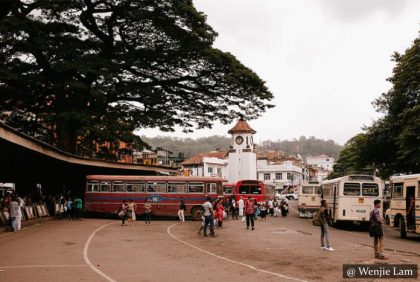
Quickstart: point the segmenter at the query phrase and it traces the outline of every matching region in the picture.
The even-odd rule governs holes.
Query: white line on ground
[[[86,267],[88,266],[84,264],[82,265],[24,265],[6,266],[0,266],[0,269],[6,269],[23,268],[55,268],[72,267]]]
[[[96,233],[103,229],[104,228],[114,223],[115,222],[113,222],[103,225],[90,234],[89,238],[88,239],[85,244],[83,253],[83,257],[85,261],[86,264],[94,271],[110,282],[117,282],[117,281],[107,275],[103,272],[96,268],[91,262],[88,257],[88,249],[91,242]]]
[[[192,248],[204,253],[215,257],[219,259],[223,260],[254,270],[259,272],[268,274],[282,278],[295,281],[303,282],[307,282],[308,281],[304,280],[298,278],[287,276],[282,274],[269,271],[265,270],[259,269],[251,265],[233,260],[213,253],[200,248],[180,239],[171,233],[171,229],[175,226],[179,224],[177,223],[168,227],[167,230],[168,235],[172,237],[174,239]]]

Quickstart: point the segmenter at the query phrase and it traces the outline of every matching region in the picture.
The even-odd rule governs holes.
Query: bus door
[[[338,207],[337,200],[337,185],[338,184],[334,183],[333,188],[333,212],[332,219],[334,220],[336,215],[336,211]]]
[[[408,229],[412,230],[416,228],[416,214],[415,195],[415,186],[407,186],[406,189],[406,205],[407,225],[407,229]]]

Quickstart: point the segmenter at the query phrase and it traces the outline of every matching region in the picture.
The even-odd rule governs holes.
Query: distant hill
[[[218,148],[225,150],[229,149],[231,139],[227,137],[214,135],[216,136],[205,137],[196,139],[188,138],[178,138],[159,136],[151,138],[144,136],[141,137],[143,141],[147,143],[154,148],[157,147],[162,147],[171,151],[176,154],[180,153],[184,153],[187,158],[201,152],[206,152],[214,150]],[[303,156],[325,154],[337,159],[339,151],[343,148],[333,140],[328,140],[318,139],[312,136],[308,138],[303,136],[298,139],[288,140],[264,141],[260,144],[262,149],[279,150],[283,151],[286,156],[291,155],[297,152]]]

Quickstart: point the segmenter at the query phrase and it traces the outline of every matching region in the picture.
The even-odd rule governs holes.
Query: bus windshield
[[[379,188],[378,184],[374,183],[363,183],[362,186],[362,195],[365,196],[379,196]]]
[[[360,184],[358,183],[344,183],[344,186],[343,195],[350,196],[360,196]]]

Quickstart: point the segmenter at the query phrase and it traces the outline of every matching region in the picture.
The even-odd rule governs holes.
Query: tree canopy
[[[249,119],[255,118],[271,107],[272,94],[258,75],[238,61],[233,55],[212,47],[217,34],[206,22],[206,16],[196,10],[191,0],[94,0],[64,1],[44,0],[22,1],[13,4],[11,11],[0,23],[0,110],[1,118],[14,127],[70,152],[75,152],[77,147],[82,151],[91,151],[93,142],[111,141],[116,140],[129,141],[135,128],[157,127],[164,131],[172,131],[177,124],[187,131],[197,128],[211,127],[215,120],[228,124],[243,114]]]
[[[392,84],[391,89],[382,95],[373,102],[379,112],[383,112],[384,116],[365,129],[365,133],[357,135],[348,142],[342,152],[335,167],[333,176],[342,175],[349,171],[367,171],[371,173],[378,172],[382,177],[387,177],[395,173],[420,173],[420,37],[417,37],[410,48],[406,50],[404,54],[394,53],[393,58],[396,64],[393,70],[393,75],[388,79]]]

